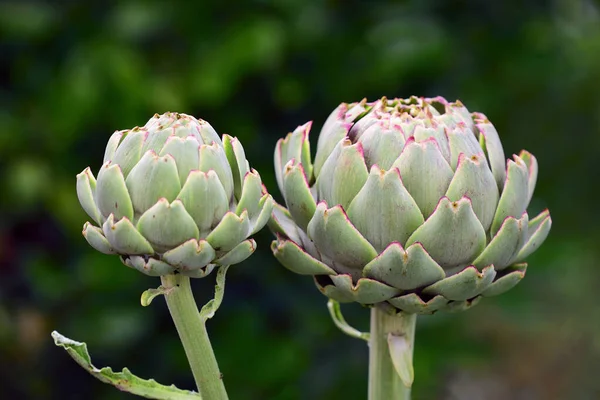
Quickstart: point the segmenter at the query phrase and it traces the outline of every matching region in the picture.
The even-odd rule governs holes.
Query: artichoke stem
[[[161,276],[162,285],[166,290],[165,296],[166,302],[184,348],[188,360],[199,392],[203,400],[224,400],[228,398],[219,368],[208,335],[204,321],[201,317],[191,291],[190,278],[179,274]]]
[[[368,400],[405,400],[410,399],[410,387],[412,383],[412,359],[416,320],[416,314],[399,313],[394,315],[375,305],[371,310],[369,349],[369,377]],[[395,363],[390,352],[395,352]],[[399,340],[402,344],[400,346],[396,345]]]

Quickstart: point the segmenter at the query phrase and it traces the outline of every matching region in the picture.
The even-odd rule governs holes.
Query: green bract
[[[273,198],[267,193],[257,172],[250,169],[242,147],[237,139],[224,135],[222,140],[208,122],[184,114],[168,113],[154,116],[142,127],[115,132],[108,141],[102,166],[96,180],[89,167],[77,176],[77,194],[82,207],[99,226],[86,222],[82,233],[92,247],[105,254],[119,254],[123,263],[148,275],[155,276],[170,274],[176,271],[191,277],[204,277],[217,265],[229,265],[241,262],[254,252],[256,246],[254,240],[247,237],[264,227],[273,209]]]
[[[534,190],[537,174],[537,162],[533,155],[525,151],[506,161],[496,129],[483,114],[469,112],[459,101],[451,103],[442,98],[411,98],[407,99],[381,100],[340,105],[325,122],[319,137],[315,159],[311,161],[308,137],[311,123],[304,124],[278,142],[275,154],[275,173],[287,208],[276,205],[269,225],[278,237],[271,246],[275,256],[285,267],[299,274],[314,275],[317,288],[327,296],[340,302],[355,301],[364,304],[387,303],[407,313],[429,313],[445,308],[457,310],[467,308],[481,297],[497,295],[513,287],[524,277],[526,266],[522,261],[542,244],[550,230],[551,220],[547,210],[530,220],[526,211]]]

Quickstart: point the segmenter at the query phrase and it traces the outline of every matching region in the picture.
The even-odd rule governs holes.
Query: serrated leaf
[[[162,400],[197,400],[201,399],[200,395],[196,392],[179,389],[173,385],[169,386],[162,385],[158,383],[153,379],[142,379],[132,374],[126,367],[120,372],[114,372],[110,367],[96,368],[91,362],[91,358],[88,352],[86,343],[74,341],[53,330],[52,336],[56,345],[65,349],[70,356],[81,366],[93,376],[102,382],[115,386],[119,390],[133,394],[144,398]]]

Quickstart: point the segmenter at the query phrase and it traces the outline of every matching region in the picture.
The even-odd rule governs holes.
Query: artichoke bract
[[[237,139],[224,134],[222,140],[209,123],[185,114],[165,113],[151,118],[145,126],[115,132],[108,141],[102,166],[96,180],[89,167],[77,175],[77,194],[82,207],[98,226],[86,221],[82,233],[91,246],[102,253],[119,255],[124,264],[148,275],[157,276],[178,272],[187,276],[199,278],[208,275],[216,265],[229,265],[241,262],[254,252],[256,244],[249,236],[261,229],[267,223],[273,207],[273,199],[266,191],[258,173],[249,167],[242,145]]]
[[[356,302],[369,305],[386,303],[403,312],[426,314],[442,309],[460,310],[470,307],[482,297],[498,295],[515,286],[524,276],[527,265],[522,261],[539,247],[549,233],[552,220],[547,209],[531,220],[526,211],[535,187],[538,170],[536,158],[526,150],[506,161],[497,130],[482,113],[470,113],[460,101],[450,102],[441,97],[425,98],[412,97],[408,99],[381,99],[375,102],[342,103],[327,119],[319,136],[314,164],[311,159],[309,141],[310,122],[298,128],[277,143],[275,154],[275,173],[286,207],[276,204],[269,225],[278,238],[271,245],[275,256],[287,269],[300,274],[313,275],[316,285],[323,294],[339,302]]]

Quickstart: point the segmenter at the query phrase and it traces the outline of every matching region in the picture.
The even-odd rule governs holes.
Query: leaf
[[[393,365],[405,387],[410,388],[412,385],[414,378],[414,372],[412,362],[413,354],[413,350],[410,342],[405,335],[395,335],[391,333],[388,336],[388,346]]]
[[[140,301],[142,306],[146,307],[146,306],[150,305],[154,298],[161,295],[165,295],[169,293],[171,289],[167,289],[162,286],[157,287],[159,288],[153,289],[155,288],[148,289],[142,293]]]
[[[362,332],[353,327],[348,324],[343,316],[339,302],[329,298],[327,305],[330,315],[335,325],[344,333],[352,337],[364,340],[368,342],[370,339],[370,333]]]
[[[100,381],[114,386],[119,390],[150,399],[167,400],[197,400],[201,399],[200,395],[196,392],[179,389],[173,385],[169,386],[165,386],[158,383],[153,379],[146,380],[133,375],[126,367],[120,372],[114,372],[110,367],[106,367],[99,369],[92,365],[90,356],[88,352],[86,343],[74,341],[53,330],[52,336],[56,345],[65,349],[70,356],[81,366]]]
[[[220,306],[222,302],[224,294],[225,286],[225,281],[226,273],[229,267],[230,266],[225,265],[220,267],[217,273],[216,280],[215,290],[215,294],[214,298],[208,301],[202,308],[200,312],[200,317],[204,322],[213,317],[216,312]]]

